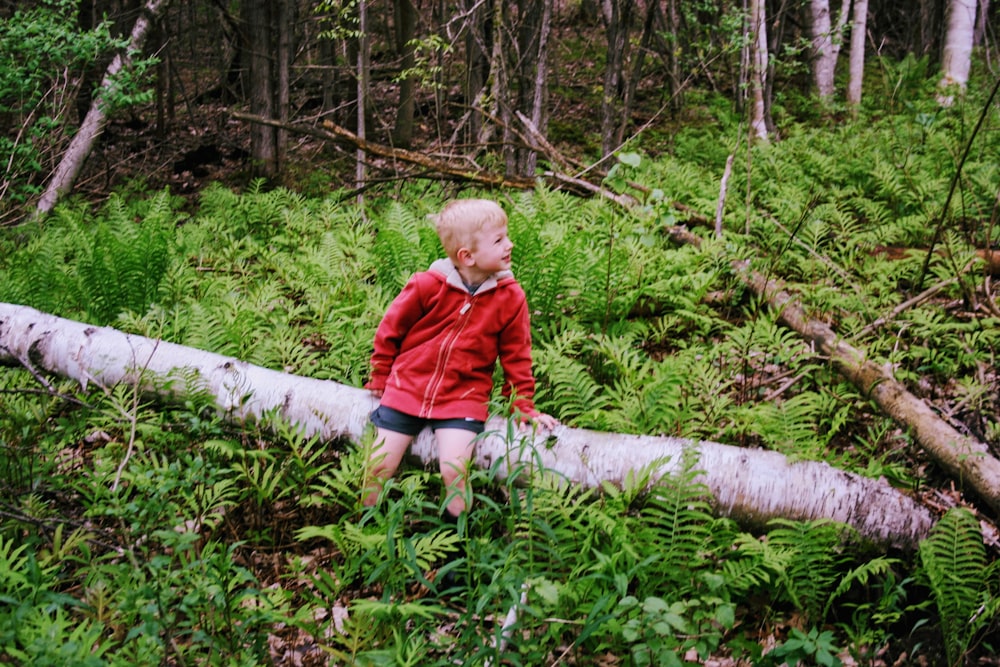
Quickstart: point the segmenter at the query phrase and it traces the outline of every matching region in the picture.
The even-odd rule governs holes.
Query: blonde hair
[[[478,233],[487,226],[507,225],[508,220],[504,211],[495,201],[483,199],[459,199],[448,202],[439,214],[433,218],[437,232],[446,253],[453,259],[459,250],[464,247],[473,250]]]

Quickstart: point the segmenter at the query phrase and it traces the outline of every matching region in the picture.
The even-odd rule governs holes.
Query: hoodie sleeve
[[[369,382],[365,384],[366,389],[382,391],[385,387],[393,364],[401,348],[406,334],[417,320],[423,316],[424,310],[420,291],[420,274],[415,274],[388,308],[376,332],[374,340],[374,349],[371,359],[371,376]]]
[[[534,405],[535,382],[532,369],[530,319],[528,306],[523,290],[517,285],[516,290],[519,304],[512,319],[500,335],[499,357],[504,376],[504,383],[502,387],[502,395],[508,399],[513,395],[512,411],[521,413],[532,418],[539,414]]]

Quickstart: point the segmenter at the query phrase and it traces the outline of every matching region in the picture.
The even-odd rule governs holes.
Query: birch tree
[[[862,96],[863,78],[865,58],[865,45],[867,29],[868,0],[853,0],[853,17],[851,29],[851,37],[849,59],[849,78],[846,97],[847,104],[854,109],[860,106]]]
[[[820,99],[825,103],[832,101],[835,91],[835,70],[841,47],[843,31],[848,14],[849,0],[844,0],[835,25],[831,21],[830,0],[810,0],[810,22],[813,57],[813,77]]]
[[[682,469],[686,452],[697,456],[696,466],[718,512],[748,526],[760,526],[777,517],[801,520],[828,518],[854,527],[860,536],[874,544],[912,547],[927,534],[934,521],[929,511],[881,479],[876,480],[841,471],[821,462],[801,461],[791,462],[779,453],[680,438],[606,433],[560,426],[551,432],[525,433],[510,440],[506,420],[495,416],[487,423],[487,434],[477,445],[476,464],[485,468],[495,465],[501,476],[526,466],[537,474],[592,488],[607,484],[622,486],[636,470],[650,469],[653,479]],[[123,382],[167,399],[179,399],[192,390],[208,391],[221,415],[236,423],[279,418],[295,425],[305,435],[331,441],[342,438],[360,442],[365,436],[368,415],[376,401],[366,390],[331,382],[277,372],[225,356],[48,315],[22,305],[0,304],[0,362],[25,366],[44,383],[43,371],[107,389]],[[427,463],[435,459],[437,446],[427,430],[414,441],[412,453]]]
[[[939,84],[942,94],[939,101],[944,105],[948,105],[954,100],[948,91],[956,89],[960,92],[965,90],[971,66],[971,61],[977,5],[977,0],[949,0],[947,28],[942,54],[942,75]]]
[[[749,60],[748,65],[750,96],[750,136],[758,140],[767,141],[769,135],[765,100],[766,78],[768,66],[767,26],[765,18],[765,0],[751,0],[749,19]]]
[[[36,215],[43,215],[51,211],[61,197],[71,191],[86,160],[89,156],[97,139],[103,132],[108,120],[109,106],[104,97],[114,89],[117,75],[132,63],[135,54],[141,53],[155,19],[167,4],[169,0],[148,0],[133,27],[127,49],[117,54],[107,68],[100,86],[101,94],[95,95],[80,127],[60,161],[36,207]]]

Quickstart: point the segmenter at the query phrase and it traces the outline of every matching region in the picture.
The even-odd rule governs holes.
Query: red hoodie
[[[539,415],[533,405],[534,381],[532,370],[529,312],[524,292],[509,271],[495,273],[471,295],[450,259],[433,262],[428,271],[415,274],[390,306],[377,329],[371,361],[372,377],[365,387],[382,391],[381,404],[412,416],[437,419],[466,418],[486,421],[496,361],[500,360],[505,380],[501,391],[505,397],[515,394],[514,408],[531,417]]]

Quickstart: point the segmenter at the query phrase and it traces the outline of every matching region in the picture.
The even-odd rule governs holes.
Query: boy
[[[544,428],[553,428],[559,421],[534,409],[529,313],[525,295],[510,270],[513,244],[507,235],[508,220],[500,205],[488,200],[465,199],[449,202],[435,219],[437,231],[448,258],[435,261],[427,271],[415,274],[389,307],[375,335],[371,379],[365,386],[382,401],[370,417],[377,429],[370,481],[364,503],[374,506],[384,481],[394,474],[411,441],[429,423],[437,440],[440,469],[445,486],[447,515],[454,520],[466,509],[467,470],[476,438],[484,429],[495,364],[499,357],[504,375],[503,396],[514,396],[514,412]]]

